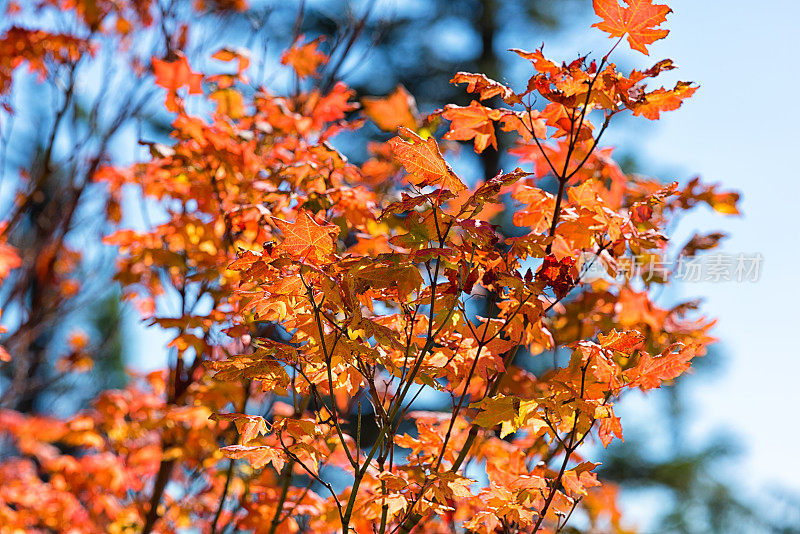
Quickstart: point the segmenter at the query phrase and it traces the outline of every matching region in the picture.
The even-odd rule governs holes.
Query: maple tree
[[[632,256],[657,261],[668,253],[667,227],[685,211],[702,202],[723,214],[735,214],[738,195],[694,180],[684,187],[624,172],[600,141],[615,116],[626,112],[654,121],[697,90],[691,82],[648,91],[647,82],[675,66],[669,59],[625,75],[610,59],[623,39],[639,52],[668,33],[662,26],[670,9],[647,0],[595,0],[596,26],[616,40],[604,57],[559,63],[536,51],[513,50],[534,72],[521,92],[480,74],[456,73],[451,81],[475,95],[469,106],[449,105],[422,118],[405,89],[359,101],[343,82],[323,83],[319,70],[328,60],[320,41],[299,36],[279,61],[294,71],[296,91],[284,96],[250,83],[248,53],[225,46],[211,56],[226,66],[217,72],[196,67],[180,49],[181,33],[165,56],[149,62],[165,108],[173,114],[171,145],[150,144],[152,158],[125,168],[97,161],[90,179],[108,188],[108,219],[118,227],[103,240],[118,250],[115,278],[146,321],[171,333],[169,368],[140,377],[125,389],[102,392],[88,409],[65,419],[2,410],[0,420],[18,453],[0,463],[0,521],[14,529],[95,532],[256,531],[385,532],[563,532],[565,528],[626,533],[612,486],[598,480],[587,443],[624,437],[613,404],[631,389],[647,391],[679,377],[714,339],[708,333],[714,322],[696,316],[693,301],[663,309],[651,294],[674,274],[648,270],[617,276]],[[470,141],[477,154],[496,146],[496,127],[518,138],[511,152],[523,166],[468,186],[447,162],[452,145],[434,137],[443,122],[445,141]],[[30,34],[23,38],[46,48],[3,47],[1,87],[8,87],[20,63],[38,69],[43,55],[67,59],[92,48],[63,36]],[[150,24],[150,2],[63,2],[94,29],[108,19],[123,35],[131,23]],[[393,137],[369,145],[370,158],[358,166],[335,148],[337,134],[361,128],[367,118]],[[138,230],[123,223],[123,192],[134,188],[161,213],[160,222]],[[509,195],[521,235],[502,239],[490,220],[502,210]],[[545,373],[532,373],[522,361],[567,352],[566,361]],[[0,242],[0,278],[22,265],[13,246]],[[450,399],[448,412],[421,411],[414,404],[424,394]],[[85,341],[75,337],[65,367],[80,372]],[[720,237],[690,241],[690,253],[713,248]],[[594,264],[602,265],[608,276],[586,277]],[[499,97],[507,107],[487,107],[491,97]],[[14,367],[12,349],[0,357]],[[547,179],[558,185],[554,192],[542,187]]]

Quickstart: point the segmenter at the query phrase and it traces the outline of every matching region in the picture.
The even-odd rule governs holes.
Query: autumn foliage
[[[360,99],[342,82],[320,85],[318,71],[327,61],[323,42],[300,37],[279,59],[295,75],[297,91],[281,95],[251,84],[247,52],[225,47],[213,54],[218,70],[197,69],[177,47],[146,65],[172,118],[171,145],[150,144],[151,158],[131,166],[99,165],[91,180],[107,187],[107,214],[116,229],[103,240],[117,250],[115,278],[144,320],[171,333],[169,368],[134,378],[126,389],[102,392],[86,409],[68,418],[0,411],[0,427],[15,452],[0,463],[0,531],[82,532],[376,532],[560,532],[568,526],[583,532],[628,532],[615,502],[616,490],[597,478],[590,445],[624,438],[614,404],[631,389],[646,391],[681,376],[714,340],[692,301],[664,309],[651,295],[673,275],[647,271],[617,276],[630,257],[659,259],[668,253],[667,229],[683,213],[701,202],[724,214],[736,213],[737,195],[694,181],[685,187],[625,173],[601,139],[617,115],[629,114],[654,121],[697,91],[691,82],[653,89],[651,80],[676,67],[668,59],[625,74],[613,63],[612,52],[624,41],[641,53],[669,32],[663,26],[670,9],[647,0],[594,0],[598,28],[613,39],[606,55],[563,63],[536,51],[511,51],[530,64],[528,85],[516,90],[479,73],[455,73],[452,81],[474,96],[469,106],[448,105],[423,118],[402,86],[388,96]],[[0,91],[7,94],[22,67],[46,74],[46,65],[94,52],[92,39],[13,27],[0,37]],[[156,9],[149,1],[55,1],[93,31],[126,33],[153,22]],[[498,129],[516,140],[511,152],[521,166],[469,184],[448,163],[461,140],[479,153],[497,146]],[[357,165],[336,149],[337,134],[362,129],[367,120],[388,134],[368,146],[370,157]],[[160,215],[145,229],[126,226],[124,192],[136,190]],[[0,241],[0,276],[6,278],[21,262],[12,245]],[[517,237],[505,237],[493,220],[502,210],[512,210]],[[433,397],[448,400],[445,411],[421,411],[415,401]],[[557,358],[557,365],[535,374],[525,362]],[[3,366],[15,366],[15,353],[2,351]],[[599,264],[607,275],[587,277],[588,269]]]

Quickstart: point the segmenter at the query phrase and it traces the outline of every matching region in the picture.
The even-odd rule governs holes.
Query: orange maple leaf
[[[228,88],[218,90],[210,94],[209,98],[217,102],[218,105],[217,110],[222,115],[235,119],[243,117],[246,112],[242,95],[234,89]]]
[[[391,94],[383,98],[365,97],[361,100],[365,114],[381,129],[385,131],[394,131],[401,126],[413,130],[417,128],[418,122],[415,116],[416,105],[413,97],[399,84]]]
[[[409,178],[412,183],[419,186],[437,185],[456,194],[465,189],[465,185],[455,174],[440,152],[434,138],[424,139],[410,130],[403,128],[400,132],[411,140],[409,142],[398,136],[390,139],[388,143],[396,157],[409,174]]]
[[[599,486],[596,474],[585,471],[579,472],[578,469],[583,467],[583,463],[574,470],[568,470],[563,473],[561,480],[562,485],[566,489],[567,494],[574,497],[587,494],[587,488]],[[588,465],[596,465],[590,463]]]
[[[633,330],[619,332],[613,329],[608,335],[599,334],[598,339],[603,348],[621,352],[630,355],[634,349],[640,346],[644,340],[644,335],[637,331]]]
[[[268,434],[268,426],[266,421],[262,417],[243,414],[233,413],[231,414],[213,414],[210,419],[216,420],[233,421],[236,426],[237,430],[240,434],[240,445],[246,445],[251,441],[262,435]]]
[[[677,204],[683,209],[688,209],[700,202],[705,202],[713,209],[718,212],[728,215],[736,215],[740,214],[737,204],[740,198],[739,193],[732,191],[718,191],[719,184],[705,185],[700,183],[699,177],[694,177],[689,182],[681,192]]]
[[[283,53],[280,60],[282,65],[291,65],[294,69],[299,77],[302,78],[313,75],[317,72],[317,69],[328,61],[328,56],[318,50],[318,46],[323,38],[318,38],[303,45],[296,44],[303,38],[300,36],[295,44]]]
[[[661,355],[655,358],[646,353],[642,353],[637,365],[625,371],[625,376],[631,380],[628,384],[629,387],[637,387],[643,391],[660,387],[663,381],[676,378],[689,368],[691,359],[698,353],[698,346],[691,346],[680,348],[677,352],[673,352],[675,346],[670,346]]]
[[[534,52],[530,52],[516,48],[509,49],[509,51],[516,53],[521,57],[530,61],[533,65],[536,71],[540,73],[552,76],[558,75],[563,70],[560,66],[554,62],[546,58],[543,53],[543,49],[541,47]]]
[[[271,463],[277,471],[281,471],[285,463],[284,453],[276,448],[268,446],[257,446],[229,445],[221,449],[229,458],[236,459],[247,459],[255,469],[259,469]]]
[[[168,111],[175,112],[180,108],[177,91],[187,85],[189,89],[189,94],[202,94],[202,89],[201,84],[203,76],[199,73],[192,71],[188,62],[185,56],[180,56],[177,60],[170,62],[161,60],[155,57],[152,58],[153,69],[155,78],[155,83],[168,90],[165,105]]]
[[[294,223],[272,216],[273,221],[283,234],[285,239],[275,248],[297,258],[309,258],[321,259],[334,251],[334,238],[339,234],[339,227],[334,225],[320,225],[311,217],[307,211],[302,210]]]
[[[462,72],[458,72],[450,81],[451,84],[468,83],[467,91],[471,93],[479,93],[479,100],[486,100],[498,95],[505,101],[510,104],[520,102],[519,98],[514,94],[513,90],[499,82],[489,78],[483,74],[478,74]]]
[[[606,449],[615,436],[624,442],[620,418],[614,415],[613,407],[608,407],[608,417],[600,419],[599,430],[599,436],[602,443]]]
[[[656,28],[665,21],[667,14],[673,11],[666,5],[653,4],[651,0],[623,0],[627,7],[620,5],[618,0],[593,0],[593,6],[596,14],[601,17],[603,21],[592,25],[603,31],[609,33],[611,37],[622,37],[627,35],[630,47],[649,56],[646,46],[666,36],[670,31]]]
[[[224,47],[220,49],[212,55],[212,58],[220,61],[227,62],[237,60],[238,64],[237,69],[237,75],[241,75],[243,71],[249,67],[250,63],[250,59],[246,51],[233,50],[233,49]]]
[[[182,56],[176,60],[169,62],[153,57],[152,61],[156,84],[172,92],[176,91],[185,86],[189,86],[189,94],[202,94],[202,89],[200,84],[202,80],[202,74],[198,73],[192,71],[186,57]]]
[[[692,86],[690,82],[678,82],[674,89],[668,90],[661,88],[645,94],[640,102],[632,103],[628,106],[636,117],[641,115],[651,120],[659,120],[661,111],[670,111],[678,109],[682,104],[684,100],[692,96],[698,88],[697,86]]]
[[[463,107],[450,104],[445,107],[441,117],[451,121],[450,130],[445,134],[444,139],[464,141],[474,139],[475,153],[481,153],[490,145],[497,150],[497,143],[493,121],[499,120],[505,115],[504,111],[487,108],[476,101],[472,101],[469,106]]]

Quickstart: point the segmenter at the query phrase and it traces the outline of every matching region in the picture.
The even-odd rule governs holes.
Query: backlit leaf
[[[439,186],[456,194],[466,188],[464,184],[455,174],[440,152],[435,140],[431,137],[424,139],[408,129],[402,129],[400,133],[409,138],[409,142],[398,136],[390,139],[388,143],[398,160],[409,174],[409,180],[416,185],[423,186],[432,185]]]
[[[593,25],[603,31],[609,33],[611,37],[622,37],[627,35],[630,47],[647,55],[650,54],[645,46],[667,36],[668,30],[658,28],[666,19],[667,14],[673,11],[666,5],[652,4],[653,0],[622,0],[626,6],[620,5],[620,0],[593,0],[594,12],[604,20]]]
[[[320,259],[334,251],[334,241],[340,230],[337,226],[318,224],[307,211],[302,210],[294,222],[289,222],[276,217],[272,217],[273,222],[281,231],[284,238],[276,249],[287,253],[296,258],[303,258],[308,257]]]

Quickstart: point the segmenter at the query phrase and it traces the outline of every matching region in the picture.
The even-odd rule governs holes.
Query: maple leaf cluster
[[[401,87],[386,97],[361,100],[341,81],[326,89],[316,80],[327,59],[321,41],[300,38],[280,58],[304,88],[287,97],[249,88],[247,53],[224,48],[212,56],[228,66],[220,74],[195,70],[183,54],[151,60],[154,79],[173,118],[171,146],[151,145],[151,159],[128,167],[102,166],[93,179],[109,189],[110,221],[118,226],[104,241],[118,248],[116,279],[147,321],[172,333],[170,369],[138,378],[126,390],[103,392],[87,410],[65,420],[0,411],[0,421],[19,453],[0,463],[0,522],[18,529],[131,532],[251,530],[257,532],[450,532],[453,527],[479,532],[559,532],[577,508],[585,515],[584,531],[625,532],[612,487],[598,480],[586,444],[597,439],[604,445],[624,436],[613,404],[630,389],[649,390],[679,377],[714,339],[708,334],[713,322],[693,315],[694,302],[663,309],[649,291],[670,278],[616,277],[620,262],[634,254],[661,258],[668,250],[667,227],[684,211],[702,202],[724,213],[736,213],[736,195],[693,181],[685,187],[624,173],[600,140],[614,117],[626,111],[652,119],[676,108],[696,90],[689,83],[648,92],[643,82],[675,66],[668,60],[624,76],[606,56],[559,64],[536,52],[515,51],[534,71],[521,93],[481,74],[457,73],[453,79],[479,98],[466,107],[448,106],[426,118],[418,115],[412,97]],[[477,153],[496,145],[496,125],[517,138],[511,153],[531,169],[502,172],[471,187],[453,170],[433,130],[439,117],[450,121],[444,139],[472,142]],[[670,9],[647,0],[595,0],[599,28],[641,52],[668,32],[660,27]],[[335,148],[335,135],[360,128],[365,116],[395,136],[369,145],[370,159],[357,166]],[[118,213],[124,189],[135,188],[164,215],[159,223],[138,231],[121,225]],[[550,350],[569,356],[564,364],[535,375],[523,363]],[[511,201],[520,236],[506,239],[490,220]],[[413,402],[427,390],[451,401],[443,412],[417,411]],[[20,265],[14,249],[1,242],[0,277]],[[584,280],[588,262],[600,262],[609,276]],[[0,77],[27,58],[18,55],[0,60]],[[485,477],[471,479],[466,465],[483,466]],[[494,109],[480,103],[498,97],[509,107]],[[545,178],[557,183],[557,192],[544,189]]]
[[[544,259],[542,264],[536,274],[537,279],[552,287],[555,294],[559,299],[564,298],[569,292],[575,284],[577,277],[577,273],[575,267],[575,260],[570,257],[565,257],[560,260],[556,260],[554,256],[548,254]]]

